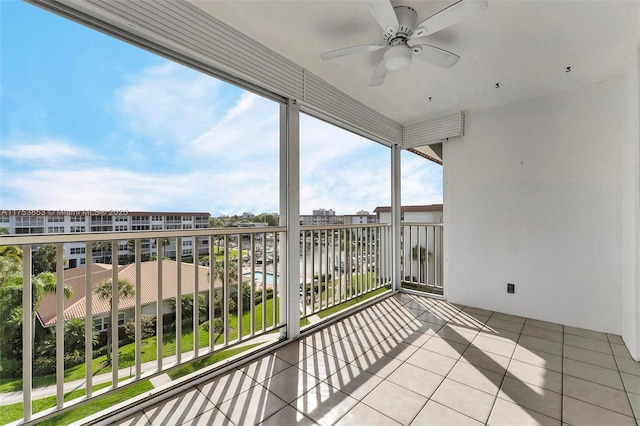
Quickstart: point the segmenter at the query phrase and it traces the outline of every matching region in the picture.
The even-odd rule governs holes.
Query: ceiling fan
[[[383,44],[369,44],[347,47],[322,53],[320,58],[327,60],[349,55],[387,48],[369,83],[369,86],[380,86],[384,81],[387,71],[395,71],[406,67],[410,64],[413,56],[444,68],[450,68],[457,63],[460,58],[458,55],[428,44],[424,44],[421,37],[427,36],[450,26],[478,13],[487,8],[487,0],[460,0],[428,18],[416,26],[417,14],[413,8],[405,6],[393,7],[388,0],[365,0],[371,12],[383,31]]]

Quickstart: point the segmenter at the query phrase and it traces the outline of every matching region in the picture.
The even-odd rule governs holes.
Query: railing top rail
[[[404,226],[426,226],[424,225],[431,226],[442,227],[443,223],[420,222],[401,222],[401,225]]]
[[[369,228],[386,227],[391,225],[388,223],[376,223],[374,224],[344,224],[322,225],[304,225],[300,226],[300,231],[319,230],[342,229],[365,228]]]
[[[216,236],[243,234],[255,234],[277,232],[282,232],[286,231],[286,227],[280,226],[275,227],[243,228],[233,227],[235,228],[206,228],[171,230],[137,231],[111,232],[85,232],[65,234],[36,234],[6,235],[0,236],[0,246],[13,245],[47,244],[54,243],[66,243],[96,241],[122,241],[134,239],[149,239],[173,237]]]

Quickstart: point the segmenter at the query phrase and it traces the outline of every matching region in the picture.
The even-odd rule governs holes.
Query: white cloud
[[[401,196],[403,205],[417,205],[442,203],[443,199],[442,186],[442,166],[436,164],[430,161],[409,152],[403,152],[402,158],[401,173],[402,191]]]
[[[144,210],[151,208],[159,208],[163,205],[181,205],[184,201],[197,195],[198,188],[190,184],[202,179],[197,173],[174,176],[169,176],[158,174],[146,174],[114,168],[62,169],[47,168],[34,170],[23,174],[20,179],[14,179],[3,182],[3,190],[13,194],[3,202],[3,208],[56,209],[76,210],[85,209],[107,209]]]
[[[225,158],[231,161],[242,160],[246,157],[259,155],[263,153],[277,153],[279,146],[279,106],[274,102],[251,93],[245,92],[228,110],[220,120],[200,136],[193,140],[189,145],[195,155],[209,155],[214,154],[218,160]]]
[[[3,142],[2,150],[0,156],[4,159],[19,162],[25,162],[32,165],[37,164],[43,164],[54,165],[69,161],[88,160],[95,158],[93,154],[83,148],[68,142],[51,138],[40,138],[35,140],[15,139]]]
[[[138,135],[147,136],[157,143],[176,142],[185,142],[197,136],[217,119],[221,102],[220,95],[221,82],[208,76],[171,62],[148,68],[130,78],[130,83],[115,92],[116,109],[120,115],[126,129]]]
[[[110,135],[120,150],[91,152],[71,142],[49,139],[3,141],[1,208],[58,209],[189,210],[206,211],[215,215],[278,210],[279,186],[279,107],[277,103],[226,85],[214,79],[171,63],[142,70],[125,86],[115,91],[116,111],[127,132]],[[331,208],[340,214],[351,214],[362,209],[371,211],[377,206],[390,204],[390,150],[376,143],[303,114],[300,121],[301,143],[301,213],[308,214],[315,208]],[[412,154],[403,155],[403,203],[408,204],[424,204],[441,201],[441,168]],[[150,145],[150,140],[161,145]]]

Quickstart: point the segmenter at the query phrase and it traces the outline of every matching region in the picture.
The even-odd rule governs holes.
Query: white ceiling
[[[384,50],[325,61],[319,57],[322,52],[359,44],[381,43],[381,30],[364,2],[356,0],[238,1],[190,0],[207,12],[317,75],[356,99],[403,124],[455,110],[467,111],[568,90],[622,75],[634,50],[640,42],[640,0],[571,1],[567,0],[544,1],[488,0],[488,8],[477,15],[428,37],[428,43],[458,54],[462,59],[453,68],[446,70],[416,59],[408,68],[387,74],[386,82],[377,88],[367,86]],[[405,5],[416,9],[419,22],[456,1],[391,0],[394,6]],[[567,66],[571,67],[571,73],[564,72]]]

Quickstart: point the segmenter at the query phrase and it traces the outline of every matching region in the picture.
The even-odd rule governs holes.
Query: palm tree
[[[21,262],[22,258],[22,250],[17,246],[2,246],[4,247],[0,247],[0,257],[7,257],[15,260],[19,262]]]
[[[111,365],[111,320],[112,322],[111,314],[113,305],[112,288],[112,280],[106,280],[97,286],[94,290],[94,292],[100,299],[109,301],[109,317],[107,325],[107,365]],[[134,297],[135,291],[133,284],[127,280],[123,279],[118,279],[117,288],[118,294],[116,300],[120,300],[122,298]]]
[[[225,274],[225,262],[222,260],[215,261],[213,270],[214,280],[218,280],[223,281]],[[229,278],[230,282],[235,282],[238,278],[238,268],[236,262],[231,261],[229,264]]]
[[[64,334],[65,332],[64,340],[65,352],[70,353],[74,351],[84,352],[85,346],[85,320],[82,318],[72,318],[65,323],[64,328]],[[99,340],[98,338],[98,334],[94,328],[92,328],[92,340],[93,344],[97,344]]]
[[[110,252],[112,248],[112,243],[109,241],[95,241],[93,242],[92,243],[92,252],[95,252],[99,251],[100,253],[100,262],[103,263],[105,262],[104,251]]]
[[[4,281],[10,277],[17,275],[21,275],[22,271],[21,259],[16,259],[12,257],[6,256],[0,256],[0,288],[2,288]]]
[[[35,252],[33,256],[33,270],[34,274],[38,274],[42,272],[56,272],[57,251],[57,247],[53,244],[47,244],[39,247]]]
[[[129,239],[127,242],[127,246],[129,254],[129,263],[133,263],[132,262],[135,255],[134,249],[135,251],[135,240],[133,239]]]
[[[12,351],[18,358],[21,356],[22,324],[23,305],[22,307],[23,287],[22,264],[7,265],[7,258],[0,258],[0,266],[4,264],[7,268],[3,268],[11,275],[3,276],[0,286],[0,318],[4,319],[0,323],[0,344],[9,344],[13,347]],[[32,339],[35,335],[35,315],[45,294],[55,294],[57,286],[55,275],[50,272],[44,272],[32,277],[32,304],[31,308],[33,325],[31,335]],[[73,291],[69,286],[64,285],[64,293],[67,298],[71,298]]]

